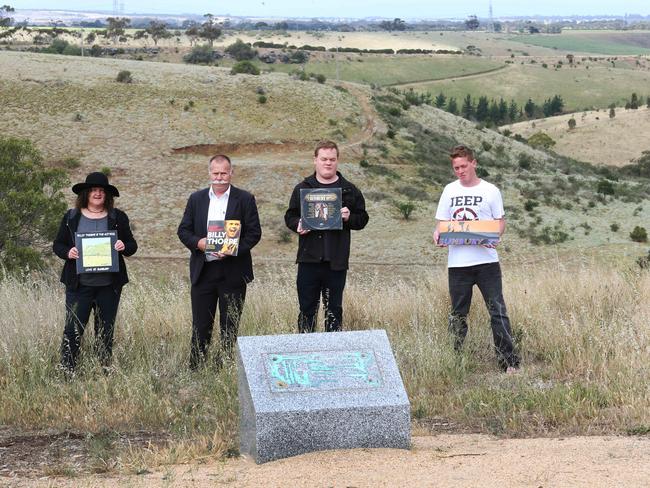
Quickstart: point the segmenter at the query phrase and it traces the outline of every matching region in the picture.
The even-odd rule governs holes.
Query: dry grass
[[[3,127],[3,135],[30,138],[50,162],[76,156],[83,165],[70,173],[71,181],[81,181],[87,173],[106,166],[112,169],[112,181],[120,190],[119,206],[129,213],[146,254],[185,254],[174,235],[189,193],[204,186],[207,176],[207,156],[174,154],[171,149],[199,144],[267,143],[274,147],[283,141],[292,141],[310,146],[322,138],[335,137],[339,140],[357,133],[362,126],[361,110],[354,96],[327,85],[293,80],[285,74],[231,76],[226,69],[218,68],[119,60],[81,58],[2,51],[0,55],[0,123]],[[310,172],[308,148],[301,159],[289,161],[272,150],[261,149],[262,153],[241,158],[235,153],[236,177],[235,183],[253,191],[269,187],[269,182],[293,184]],[[118,71],[131,70],[135,83],[125,84],[115,82]],[[263,105],[257,102],[257,89],[264,88],[268,101]],[[280,182],[275,168],[281,164],[288,175]],[[305,163],[306,170],[296,169],[296,163]],[[336,127],[329,124],[330,119],[337,121]]]
[[[637,69],[623,61],[617,61],[617,66],[613,67],[604,61],[592,62],[587,61],[574,68],[568,67],[565,56],[559,53],[546,61],[548,68],[543,68],[541,60],[534,64],[530,64],[530,58],[518,59],[506,69],[484,75],[450,80],[444,80],[418,84],[418,89],[436,95],[442,92],[449,97],[456,97],[459,102],[469,93],[476,97],[483,95],[492,98],[514,99],[522,107],[530,97],[539,105],[556,94],[562,96],[567,110],[581,110],[592,107],[607,107],[612,103],[619,104],[630,97],[633,91],[643,97],[650,80],[649,68],[645,62]],[[564,67],[557,70],[553,69],[553,64],[563,60]]]
[[[409,395],[414,418],[444,417],[463,429],[504,434],[512,436],[617,433],[647,429],[650,423],[647,385],[649,381],[650,309],[645,298],[650,292],[650,275],[592,262],[570,267],[552,263],[532,269],[525,266],[505,267],[505,292],[517,341],[523,356],[523,373],[513,378],[498,373],[493,355],[487,315],[478,296],[470,316],[470,333],[464,355],[455,356],[446,333],[448,302],[444,271],[415,270],[407,280],[368,273],[354,274],[346,291],[346,329],[386,328]],[[102,465],[136,471],[143,466],[196,459],[206,455],[221,455],[237,449],[237,409],[236,372],[232,363],[219,372],[211,367],[194,374],[187,370],[190,329],[189,292],[186,282],[167,275],[165,279],[137,279],[125,289],[117,325],[114,374],[104,376],[90,353],[91,332],[86,336],[81,370],[73,381],[65,381],[56,370],[63,319],[63,292],[58,283],[41,279],[29,284],[7,280],[0,284],[0,424],[23,430],[51,429],[94,434],[105,432],[127,433],[143,431],[171,435],[171,440],[163,446],[120,448],[118,462],[109,461],[112,451],[101,448]],[[244,335],[292,333],[297,310],[292,271],[267,273],[251,286],[240,333]]]
[[[527,138],[533,134],[541,131],[549,135],[556,143],[552,149],[559,154],[601,165],[622,166],[641,156],[642,152],[650,149],[650,142],[638,135],[650,132],[650,111],[644,106],[636,110],[625,110],[623,106],[615,108],[615,118],[609,119],[609,110],[589,111],[518,123],[504,127]],[[577,124],[574,130],[568,130],[568,120],[575,118]]]

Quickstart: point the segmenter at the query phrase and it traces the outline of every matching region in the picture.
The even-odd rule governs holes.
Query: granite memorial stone
[[[240,452],[251,456],[260,463],[318,450],[357,448],[410,448],[410,404],[386,334],[384,330],[264,336],[239,336],[237,343],[237,358],[240,413]]]

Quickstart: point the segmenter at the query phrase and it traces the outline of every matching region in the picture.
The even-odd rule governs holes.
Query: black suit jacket
[[[261,239],[261,228],[255,199],[252,194],[231,185],[229,198],[225,216],[225,220],[241,220],[241,229],[238,256],[225,256],[220,262],[226,277],[226,282],[235,288],[254,279],[252,265],[251,250]],[[192,193],[189,198],[177,232],[179,238],[191,252],[190,265],[190,277],[192,285],[197,285],[205,260],[205,254],[197,248],[198,241],[207,236],[207,222],[209,206],[209,188]]]

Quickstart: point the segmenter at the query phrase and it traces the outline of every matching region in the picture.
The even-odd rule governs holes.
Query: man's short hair
[[[232,168],[232,163],[230,159],[227,155],[223,154],[216,154],[209,159],[209,168],[213,161],[224,161],[228,162],[230,168]]]
[[[334,142],[330,140],[323,140],[318,143],[315,148],[314,153],[314,157],[318,157],[318,152],[322,149],[336,149],[337,159],[339,155],[339,150],[337,144]]]
[[[475,159],[473,150],[467,146],[463,145],[458,145],[453,148],[450,153],[450,159],[452,160],[456,158],[465,158],[470,161],[472,161]]]

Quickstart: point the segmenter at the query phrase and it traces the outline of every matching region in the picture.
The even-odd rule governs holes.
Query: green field
[[[634,92],[643,97],[650,93],[650,71],[634,71],[623,68],[608,68],[604,66],[570,68],[566,67],[556,70],[551,67],[545,69],[539,64],[515,65],[504,70],[483,76],[454,80],[445,80],[417,85],[416,89],[429,92],[435,96],[441,92],[449,97],[453,96],[460,100],[469,93],[474,96],[485,95],[489,98],[503,98],[507,100],[513,99],[520,104],[525,103],[529,97],[538,103],[557,94],[564,98],[566,110],[577,111],[591,107],[603,108],[615,103],[619,105]]]
[[[401,57],[374,55],[367,55],[359,56],[355,54],[339,53],[338,58],[339,79],[346,81],[384,86],[412,82],[425,81],[470,75],[496,69],[503,65],[501,62],[488,59],[463,56],[425,56]],[[334,53],[330,59],[310,61],[305,66],[305,72],[325,75],[329,79],[336,79],[337,65]],[[299,69],[299,65],[287,65],[275,64],[271,66],[276,71],[288,72]],[[261,67],[267,66],[260,62]]]
[[[564,32],[560,34],[544,34],[525,36],[512,36],[510,40],[530,45],[571,52],[607,55],[645,55],[650,54],[650,34],[639,32],[584,31],[580,32]]]

